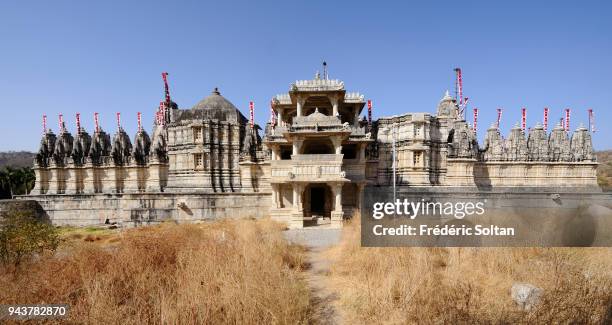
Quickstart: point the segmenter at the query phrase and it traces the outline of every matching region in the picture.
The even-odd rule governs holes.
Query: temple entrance
[[[313,214],[318,214],[323,215],[325,211],[325,205],[324,207],[325,199],[325,188],[321,187],[312,187],[310,190],[311,197],[310,198],[311,202],[310,203],[310,209]]]
[[[331,221],[331,212],[333,208],[333,203],[331,189],[328,185],[322,183],[320,184],[309,184],[304,191],[303,205],[304,215],[304,226],[313,226],[325,224],[329,224]]]

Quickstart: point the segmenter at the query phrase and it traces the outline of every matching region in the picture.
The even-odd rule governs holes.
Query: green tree
[[[9,175],[6,170],[5,168],[4,170],[0,170],[0,187],[2,191],[2,193],[0,193],[0,195],[4,196],[4,194],[8,192],[10,193],[10,179]]]
[[[59,246],[59,235],[57,229],[49,223],[44,222],[36,218],[34,212],[30,212],[14,210],[10,210],[0,215],[0,263],[7,265],[12,265],[16,268],[26,259],[30,258],[36,254],[40,254],[46,251],[53,251]]]
[[[6,166],[4,172],[6,180],[5,181],[10,193],[10,198],[13,198],[14,193],[13,191],[14,181],[17,175],[16,174],[16,170],[9,166]]]
[[[24,177],[25,193],[23,194],[29,194],[29,193],[33,188],[35,184],[35,179],[36,181],[35,175],[33,171],[30,167],[24,167],[22,169],[24,173]]]

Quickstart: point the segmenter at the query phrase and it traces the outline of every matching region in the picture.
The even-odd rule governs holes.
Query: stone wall
[[[199,194],[167,193],[108,194],[56,195],[21,196],[29,202],[38,203],[52,222],[57,225],[85,226],[116,222],[128,226],[156,223],[168,220],[174,220],[178,222],[189,222],[225,218],[242,218],[246,217],[259,218],[268,216],[271,195],[268,191],[260,193],[203,193]]]
[[[16,211],[30,213],[43,220],[47,219],[47,215],[38,202],[34,200],[18,200],[15,199],[11,200],[0,200],[0,218],[3,218],[7,212],[12,211]]]

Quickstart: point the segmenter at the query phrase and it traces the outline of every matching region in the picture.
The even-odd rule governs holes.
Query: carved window
[[[196,170],[201,169],[203,169],[203,155],[201,154],[194,154],[194,167]]]
[[[201,142],[201,138],[202,130],[200,127],[197,127],[193,128],[193,136],[194,142]]]
[[[416,167],[420,166],[421,162],[421,152],[414,152],[413,155],[413,165]]]
[[[421,128],[420,125],[416,124],[414,126],[414,137],[419,137],[421,132]]]

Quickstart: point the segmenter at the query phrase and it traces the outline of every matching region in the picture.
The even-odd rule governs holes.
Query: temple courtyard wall
[[[36,204],[35,212],[41,217],[46,219],[59,226],[90,226],[108,223],[117,223],[123,226],[135,226],[159,223],[164,221],[187,222],[203,221],[226,218],[261,218],[269,215],[271,193],[135,193],[133,194],[90,194],[68,195],[69,194],[19,196],[16,200],[6,200],[0,201],[0,206],[7,210],[13,201],[27,202],[31,205]]]

